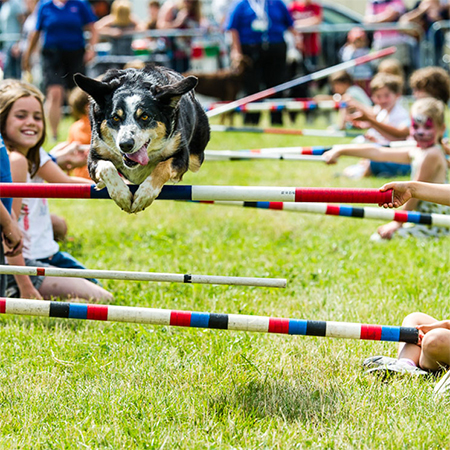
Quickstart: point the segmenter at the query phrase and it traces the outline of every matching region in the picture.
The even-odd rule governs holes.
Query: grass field
[[[0,331],[0,448],[41,449],[98,449],[220,448],[229,449],[352,448],[433,449],[450,447],[450,400],[435,403],[431,395],[436,378],[399,378],[386,383],[362,372],[361,361],[370,354],[396,355],[396,344],[325,338],[295,337],[250,333],[12,316],[2,316]],[[62,245],[89,268],[202,274],[287,277],[288,288],[280,289],[111,281],[103,283],[115,295],[115,304],[187,310],[396,325],[409,313],[419,309],[439,318],[448,317],[449,295],[450,239],[424,241],[409,239],[376,244],[368,239],[382,222],[346,218],[164,201],[158,201],[140,215],[125,215],[111,200],[53,200],[50,209],[68,219],[72,240]],[[206,162],[198,174],[187,173],[185,184],[380,187],[382,179],[350,180],[334,176],[354,160],[342,158],[338,166],[325,166],[320,163],[276,161]],[[208,149],[236,149],[302,145],[326,145],[338,142],[330,139],[216,133]]]

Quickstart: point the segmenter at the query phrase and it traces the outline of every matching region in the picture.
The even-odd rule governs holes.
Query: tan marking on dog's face
[[[109,147],[116,152],[116,148],[115,141],[111,133],[111,129],[108,127],[106,119],[101,123],[100,130],[101,128],[102,138],[101,140]]]
[[[116,115],[122,119],[123,119],[124,113],[125,112],[121,109],[119,109],[115,111],[115,115]]]

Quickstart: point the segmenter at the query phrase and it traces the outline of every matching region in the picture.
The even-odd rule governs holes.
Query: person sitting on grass
[[[23,84],[0,90],[0,130],[8,152],[11,166],[12,181],[18,183],[41,183],[45,181],[56,183],[67,183],[72,182],[89,183],[89,180],[72,178],[65,174],[42,148],[46,133],[43,105],[43,94],[33,86]],[[73,256],[65,252],[60,252],[57,244],[54,239],[47,199],[15,198],[13,202],[13,210],[18,219],[24,242],[23,254],[8,258],[8,262],[13,265],[25,265],[37,267],[48,266],[85,268]],[[34,298],[49,299],[53,297],[104,300],[112,300],[112,295],[101,287],[85,279],[67,278],[53,278],[38,276],[7,276],[7,295],[11,297]]]
[[[367,358],[363,363],[364,367],[368,368],[368,372],[383,373],[409,373],[418,375],[428,373],[424,371],[434,372],[450,367],[450,320],[439,321],[431,316],[421,312],[416,312],[407,316],[403,321],[402,326],[409,327],[416,327],[419,331],[419,344],[402,343],[398,346],[398,359],[382,356],[375,356]],[[379,191],[393,190],[393,202],[382,204],[385,208],[400,207],[412,199],[443,204],[450,207],[450,185],[436,184],[412,181],[406,182],[394,182],[386,183]],[[447,372],[434,389],[434,395],[442,395],[450,391],[450,369]]]
[[[352,99],[347,102],[348,117],[355,128],[368,129],[360,141],[355,140],[356,144],[371,142],[387,146],[393,141],[406,139],[409,135],[410,120],[408,112],[401,104],[400,100],[403,89],[403,81],[401,77],[385,73],[378,73],[371,82],[370,86],[375,107],[369,107]],[[383,174],[384,168],[367,160],[355,166],[351,166],[344,171],[344,175],[354,178]],[[396,175],[406,175],[410,173],[410,166],[406,164],[397,167]]]
[[[394,149],[382,147],[370,144],[352,145],[337,145],[331,150],[325,153],[323,157],[328,164],[335,164],[341,155],[369,158],[376,161],[391,161],[401,163],[412,163],[412,177],[414,181],[419,181],[437,183],[447,183],[447,162],[440,143],[445,129],[444,118],[444,104],[438,100],[431,98],[425,98],[417,101],[413,104],[411,112],[412,120],[411,132],[418,146],[404,147]],[[378,228],[378,237],[376,233],[371,239],[391,239],[395,234],[403,236],[411,235],[424,237],[448,234],[450,230],[437,227],[431,227],[420,225],[409,227],[400,222],[393,221]],[[431,213],[450,214],[450,208],[428,202],[419,201],[411,198],[403,208],[407,210],[417,210],[424,213]]]

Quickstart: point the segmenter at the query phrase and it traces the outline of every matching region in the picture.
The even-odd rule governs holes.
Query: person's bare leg
[[[420,358],[419,364],[422,368],[433,371],[437,371],[443,367],[450,367],[450,330],[443,328],[437,328],[426,333],[422,341],[422,352]]]
[[[415,344],[400,343],[398,349],[398,359],[402,358],[406,358],[412,360],[418,367],[422,351],[421,347]],[[403,321],[402,327],[416,327],[417,325],[434,323],[438,320],[424,313],[416,312],[408,315]]]
[[[47,90],[45,106],[49,122],[50,128],[52,133],[52,137],[56,139],[58,135],[58,130],[59,124],[61,117],[61,110],[63,102],[64,94],[64,90],[63,86],[59,85],[50,85]]]
[[[61,217],[54,214],[51,214],[51,219],[54,237],[55,241],[62,241],[66,238],[68,230],[67,224],[64,218]]]
[[[48,300],[55,297],[59,297],[62,299],[73,299],[75,298],[94,301],[107,301],[109,302],[113,300],[113,295],[101,287],[82,278],[50,277],[46,276],[43,282],[38,290],[44,299]]]

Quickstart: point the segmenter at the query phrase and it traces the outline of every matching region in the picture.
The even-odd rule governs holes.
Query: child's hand
[[[429,324],[419,325],[415,327],[419,330],[419,336],[420,334],[424,335],[430,331],[434,329],[442,328],[449,329],[450,329],[450,320],[445,320],[443,321],[438,321],[431,324]]]
[[[327,163],[325,164],[336,164],[340,155],[339,151],[338,146],[334,146],[333,149],[330,150],[326,152],[322,155],[322,159]]]
[[[402,227],[402,224],[398,222],[394,221],[379,227],[377,231],[381,238],[386,239],[391,239],[396,231]]]
[[[398,207],[404,204],[412,198],[412,191],[410,186],[410,182],[391,182],[384,185],[380,188],[380,191],[383,192],[388,190],[393,189],[393,201],[390,203],[385,203],[380,206],[387,208]]]
[[[15,220],[11,220],[9,225],[3,227],[3,232],[4,242],[7,249],[5,252],[5,256],[12,257],[17,255],[21,253],[23,245],[22,234],[19,228],[18,224]]]
[[[31,284],[30,285],[24,286],[19,288],[21,298],[28,299],[36,299],[41,300],[43,299],[41,295],[37,289]]]
[[[77,167],[82,167],[86,165],[87,161],[87,155],[90,148],[77,142],[68,143],[64,142],[59,144],[51,150],[50,154],[57,159],[57,164],[64,170],[70,170]]]

